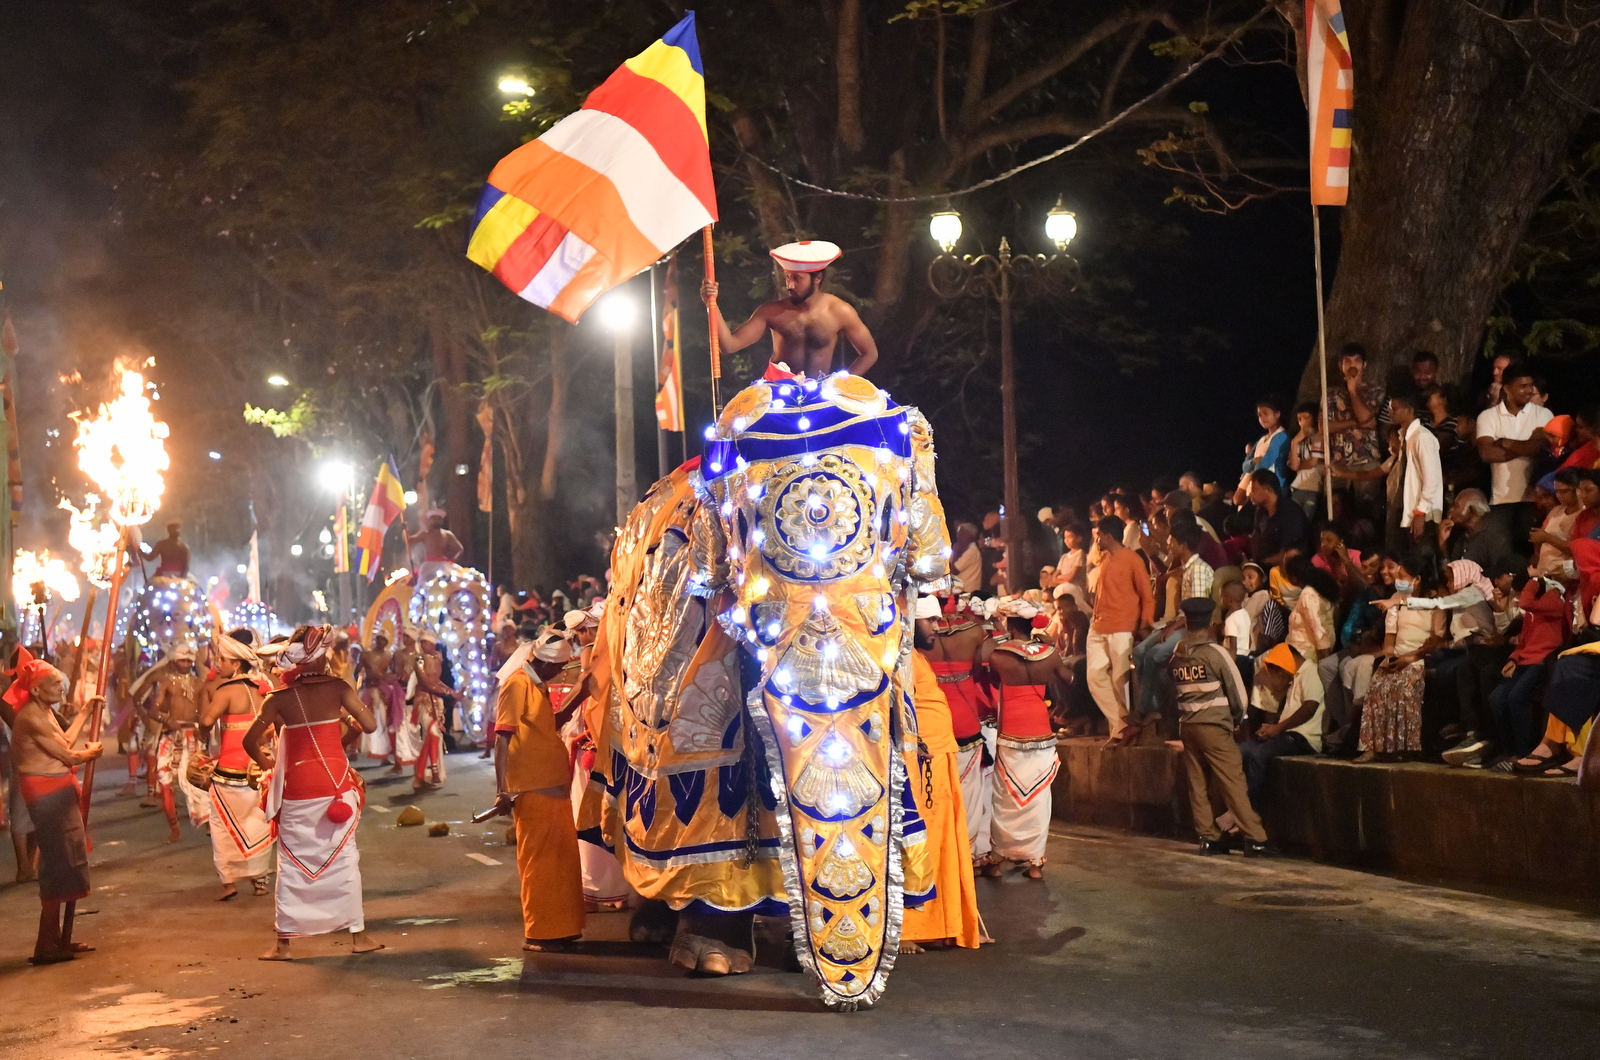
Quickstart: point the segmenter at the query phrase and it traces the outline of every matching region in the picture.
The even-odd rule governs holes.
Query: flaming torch
[[[68,537],[69,545],[80,554],[82,571],[89,581],[89,591],[83,615],[83,623],[68,689],[69,702],[79,689],[89,653],[87,633],[99,590],[109,586],[119,560],[120,529],[108,520],[96,526],[95,516],[100,497],[90,493],[86,499],[86,509],[80,510],[64,497],[59,507],[72,513]]]
[[[79,467],[107,500],[108,523],[93,529],[91,515],[84,517],[80,535],[95,534],[93,538],[84,537],[85,544],[102,551],[83,552],[86,569],[92,561],[107,580],[108,604],[95,696],[104,696],[111,667],[110,659],[118,598],[127,568],[130,530],[151,520],[164,492],[164,473],[171,464],[164,445],[169,433],[167,425],[153,417],[142,374],[121,366],[117,368],[118,394],[110,403],[103,403],[96,414],[75,413]],[[96,762],[87,763],[80,809],[87,823]],[[100,738],[104,709],[93,711],[88,739],[92,742]],[[75,509],[74,528],[80,519]],[[109,539],[110,550],[103,549]]]
[[[37,609],[41,640],[48,642],[48,627],[45,621],[45,612],[49,600],[53,594],[66,602],[74,602],[79,598],[80,587],[77,579],[62,559],[51,557],[47,549],[38,554],[19,549],[13,561],[13,598],[17,600],[31,599],[31,607]]]

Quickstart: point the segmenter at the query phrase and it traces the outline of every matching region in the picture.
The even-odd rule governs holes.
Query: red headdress
[[[52,665],[31,655],[25,647],[19,646],[16,668],[7,672],[14,680],[4,694],[3,699],[13,707],[21,707],[30,697],[33,690],[44,677],[57,671]]]

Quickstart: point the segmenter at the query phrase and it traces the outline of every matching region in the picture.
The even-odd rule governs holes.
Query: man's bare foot
[[[237,886],[231,883],[223,883],[223,891],[216,901],[227,901],[237,896],[238,892]]]
[[[1363,752],[1351,761],[1355,764],[1364,764],[1372,762],[1376,759],[1376,754],[1370,750]]]
[[[1043,876],[1042,866],[1038,865],[1028,865],[1024,873],[1028,879],[1035,880],[1041,880]]]
[[[294,959],[290,951],[290,939],[279,938],[272,949],[261,955],[258,959],[265,961],[289,961]]]
[[[997,862],[985,862],[979,868],[979,874],[985,877],[997,879],[1002,878],[1003,874],[1003,866]]]
[[[95,947],[86,943],[74,941],[67,948],[73,953],[84,953],[95,952]]]
[[[29,962],[36,965],[45,965],[66,962],[74,959],[74,952],[70,949],[49,950],[41,953],[37,952],[29,958]]]
[[[180,831],[178,825],[175,823],[170,826],[169,836],[166,840],[166,844],[174,844],[180,842]]]
[[[581,936],[575,935],[557,939],[538,939],[524,938],[523,950],[533,952],[569,952],[576,948],[577,943]]]
[[[130,797],[136,794],[136,786],[134,781],[130,780],[119,789],[118,794],[119,797]]]
[[[156,808],[159,804],[158,799],[152,794],[147,794],[145,798],[141,799],[139,806],[142,808]]]
[[[926,952],[924,948],[917,943],[905,940],[901,940],[898,949],[899,954],[903,955],[910,954],[920,954]]]
[[[365,953],[385,949],[385,945],[370,938],[365,931],[360,932],[351,932],[352,953]]]

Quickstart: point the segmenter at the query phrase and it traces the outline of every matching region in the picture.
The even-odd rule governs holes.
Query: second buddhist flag
[[[525,299],[575,323],[599,295],[640,272],[687,237],[717,219],[706,126],[704,74],[691,11],[659,41],[625,63],[588,97],[582,108],[503,159],[490,174],[474,218],[467,256]]]

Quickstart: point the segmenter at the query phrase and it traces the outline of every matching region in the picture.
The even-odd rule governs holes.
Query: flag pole
[[[707,304],[711,374],[712,421],[716,420],[720,414],[720,403],[719,384],[721,375],[720,354],[720,337],[717,321],[718,312],[716,300],[714,296]],[[709,282],[715,283],[715,272],[713,238],[713,225],[706,225],[703,230],[704,265],[705,279]]]
[[[656,390],[656,400],[659,401],[661,385],[662,323],[657,297],[657,266],[654,262],[649,269],[650,297],[650,312],[652,343],[653,368]],[[665,478],[669,471],[668,440],[668,432],[661,428],[659,413],[657,417],[658,479]]]
[[[1328,381],[1326,347],[1324,294],[1319,206],[1313,202],[1314,267],[1317,297],[1317,331],[1319,376],[1321,391],[1321,412],[1319,416],[1323,453],[1323,479],[1327,516],[1331,524],[1333,518],[1333,490],[1331,453],[1328,423]]]

